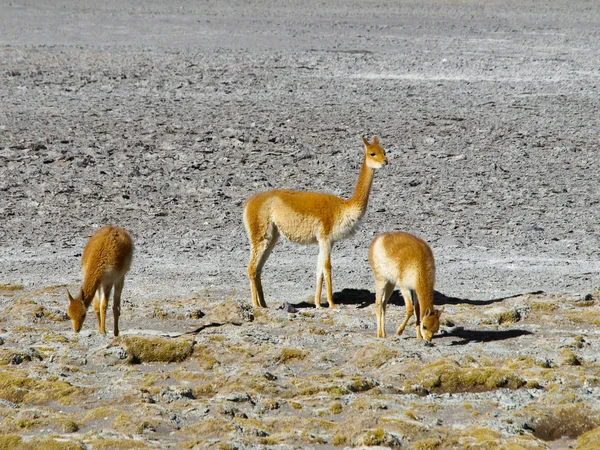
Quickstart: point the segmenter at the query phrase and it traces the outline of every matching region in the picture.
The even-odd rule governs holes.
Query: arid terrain
[[[0,3],[0,449],[337,449],[363,447],[423,449],[600,449],[600,93],[600,4],[590,1],[382,1],[229,2],[48,1]],[[367,213],[355,235],[334,245],[332,263],[336,310],[312,306],[318,249],[280,241],[265,267],[263,281],[268,309],[252,310],[246,270],[249,247],[242,221],[242,204],[253,193],[277,187],[351,195],[362,163],[362,136],[379,136],[390,163],[376,172]],[[436,304],[445,307],[441,329],[430,347],[415,339],[414,326],[399,337],[392,335],[404,315],[403,299],[395,293],[387,313],[388,339],[376,339],[374,284],[367,257],[368,244],[378,232],[404,229],[430,243],[437,262]],[[129,229],[135,243],[134,262],[125,282],[119,337],[98,335],[96,317],[90,309],[81,334],[75,334],[66,315],[66,288],[76,292],[81,284],[80,264],[83,247],[95,230],[109,223]]]

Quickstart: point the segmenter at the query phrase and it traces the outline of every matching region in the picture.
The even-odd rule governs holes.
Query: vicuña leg
[[[320,251],[319,252],[317,267],[317,283],[315,297],[315,307],[320,308],[321,306],[320,301],[321,297],[323,278],[325,278],[325,282],[327,298],[330,308],[334,308],[336,306],[333,301],[331,274],[331,242],[324,240],[319,242]]]
[[[124,276],[115,284],[114,289],[113,309],[114,331],[114,337],[119,336],[119,328],[118,324],[120,315],[121,305],[121,293],[123,289],[124,285]]]
[[[396,333],[397,335],[401,335],[405,329],[409,320],[413,314],[413,312],[418,315],[418,302],[415,308],[413,301],[413,299],[411,295],[411,291],[401,286],[400,290],[404,299],[406,309],[406,313],[405,318],[403,322],[398,329]]]
[[[112,286],[107,286],[101,285],[99,289],[100,289],[100,325],[99,332],[102,334],[106,334],[105,326],[106,320],[106,315],[108,304],[110,294]]]
[[[254,307],[267,307],[264,297],[261,280],[262,269],[267,259],[277,242],[279,234],[277,229],[273,229],[271,233],[260,239],[251,242],[251,254],[248,269],[248,275],[250,280],[252,297]]]
[[[376,279],[376,303],[377,325],[377,337],[384,338],[386,337],[385,326],[385,314],[388,300],[393,292],[394,284],[384,279]]]
[[[99,292],[97,291],[94,296],[93,302],[93,306],[95,311],[98,323],[98,331],[101,332],[101,320],[100,307]]]

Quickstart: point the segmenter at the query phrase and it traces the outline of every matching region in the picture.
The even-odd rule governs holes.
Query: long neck
[[[362,214],[366,212],[369,196],[374,174],[374,169],[369,168],[366,161],[366,155],[365,157],[353,195],[348,202],[361,208]]]
[[[93,272],[91,273],[86,273],[83,284],[82,289],[84,296],[84,304],[87,310],[92,302],[100,283],[100,277]]]

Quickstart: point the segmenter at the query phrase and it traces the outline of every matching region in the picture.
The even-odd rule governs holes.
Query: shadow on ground
[[[365,308],[375,303],[375,294],[365,289],[343,289],[342,291],[333,293],[334,304],[355,305],[359,308]],[[514,298],[524,295],[536,295],[543,294],[543,291],[528,292],[505,297],[498,298],[487,300],[474,300],[463,298],[447,296],[439,291],[434,291],[434,303],[439,306],[464,304],[484,306]],[[398,306],[404,306],[404,299],[398,290],[395,290],[387,303]],[[313,303],[304,302],[293,305],[297,308],[305,308],[314,307]]]

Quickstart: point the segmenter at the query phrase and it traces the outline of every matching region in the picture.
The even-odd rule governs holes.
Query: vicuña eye
[[[372,157],[375,157],[377,155],[374,153],[370,153],[371,158]]]
[[[424,329],[422,330],[427,330],[427,328],[424,324],[422,328]]]

